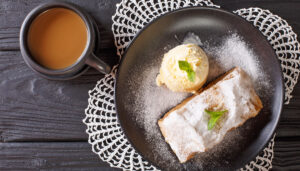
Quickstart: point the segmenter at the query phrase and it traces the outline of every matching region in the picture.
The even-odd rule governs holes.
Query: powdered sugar
[[[130,87],[132,88],[130,91],[134,92],[134,99],[134,107],[131,106],[133,105],[128,103],[127,110],[134,112],[136,115],[136,120],[139,126],[145,130],[146,137],[148,141],[155,144],[155,150],[153,153],[158,157],[163,158],[162,162],[167,162],[178,163],[176,157],[169,152],[168,146],[165,142],[161,137],[161,133],[158,127],[157,122],[163,115],[165,113],[178,104],[190,95],[189,93],[175,93],[171,91],[165,87],[157,87],[155,80],[159,70],[161,60],[159,59],[160,60],[156,61],[155,60],[142,70],[144,72],[139,74],[143,75],[143,77],[133,76],[134,79],[129,80]],[[140,69],[137,70],[142,71]],[[141,84],[138,86],[136,85]]]
[[[268,90],[265,88],[269,88],[269,80],[268,76],[264,74],[259,61],[258,58],[253,51],[249,46],[241,37],[236,34],[231,34],[224,39],[220,46],[212,46],[208,44],[204,45],[204,50],[210,58],[209,57],[210,65],[210,70],[208,78],[208,82],[214,79],[218,76],[231,69],[234,67],[238,66],[247,72],[247,73],[251,78],[254,84],[256,89],[261,96],[263,94],[261,90]]]
[[[153,154],[158,158],[160,162],[166,162],[163,164],[171,164],[180,167],[178,160],[174,154],[169,149],[168,145],[162,137],[157,122],[164,114],[174,107],[191,94],[185,93],[175,93],[164,87],[159,87],[155,84],[155,80],[160,68],[161,58],[156,58],[155,59],[143,66],[143,68],[136,68],[138,71],[132,71],[133,76],[127,81],[129,81],[131,96],[127,98],[132,100],[133,104],[128,104],[126,107],[128,111],[134,113],[136,117],[136,121],[137,125],[145,130],[145,134],[148,142],[155,144],[155,148]],[[232,34],[223,38],[223,42],[218,46],[212,45],[207,42],[202,42],[197,35],[193,33],[189,33],[185,39],[185,43],[192,43],[188,41],[192,40],[199,45],[200,44],[208,56],[210,64],[208,82],[216,78],[237,65],[249,74],[259,95],[261,97],[269,86],[268,78],[264,74],[257,57],[253,51],[241,37],[236,34]],[[234,133],[230,133],[230,137],[226,136],[226,140],[225,144],[232,140],[236,141],[244,136],[240,136],[238,131],[234,131]],[[227,149],[217,147],[212,151],[223,153]],[[162,49],[161,57],[168,49],[173,48],[168,46]],[[210,156],[208,156],[197,160],[209,160]],[[203,157],[207,155],[199,155]],[[202,167],[200,163],[198,167]]]
[[[139,77],[142,79],[136,80],[130,80],[130,83],[134,89],[135,93],[135,99],[137,99],[135,103],[137,111],[137,122],[144,127],[147,133],[151,138],[154,134],[158,134],[157,130],[152,129],[157,126],[157,122],[160,117],[170,109],[178,104],[184,99],[190,95],[187,93],[175,93],[171,91],[165,87],[157,87],[155,80],[159,70],[159,66],[157,66],[150,64],[148,68],[146,68],[143,72],[144,77]],[[138,90],[136,86],[137,82],[143,83],[138,88]],[[137,78],[136,76],[132,78]],[[156,63],[158,62],[153,62]]]
[[[260,102],[256,99],[257,97],[253,89],[250,79],[240,68],[236,68],[226,76],[223,80],[196,96],[179,108],[170,112],[165,118],[159,121],[159,125],[163,133],[166,140],[181,162],[185,162],[188,158],[191,155],[195,152],[203,152],[213,147],[220,142],[221,142],[227,132],[233,128],[237,127],[246,121],[248,118],[256,116],[261,108]],[[213,130],[208,130],[207,125],[208,121],[208,117],[204,110],[208,108],[216,108],[216,110],[228,110],[228,112],[224,115],[220,121],[222,126],[217,125]]]
[[[184,38],[182,42],[183,44],[187,44],[192,43],[197,45],[201,47],[202,45],[203,47],[203,44],[201,40],[196,34],[192,32],[188,32]]]

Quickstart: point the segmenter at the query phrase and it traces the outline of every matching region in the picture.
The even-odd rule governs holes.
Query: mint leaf
[[[195,72],[193,71],[191,72],[187,72],[188,79],[192,82],[196,81],[195,80]]]
[[[191,68],[190,64],[186,61],[179,60],[178,62],[179,66],[180,69],[186,71],[191,69]]]
[[[209,122],[208,123],[208,130],[214,129],[213,128],[218,120],[221,116],[220,115],[216,117],[212,117],[211,115]]]
[[[221,115],[227,112],[228,112],[228,110],[218,111],[209,111],[205,109],[205,112],[210,115],[216,116]]]
[[[186,61],[178,61],[178,63],[180,70],[186,71],[187,73],[187,74],[189,81],[194,82],[195,80],[195,73],[192,68],[190,64]]]
[[[228,110],[218,111],[209,111],[205,109],[205,112],[210,115],[210,119],[208,123],[208,130],[210,130],[214,127],[216,123],[219,119],[224,113],[228,112]]]

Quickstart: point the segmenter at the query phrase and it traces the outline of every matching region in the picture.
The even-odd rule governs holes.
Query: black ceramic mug
[[[71,4],[62,2],[51,2],[44,4],[40,5],[32,10],[26,17],[22,25],[20,33],[20,47],[22,55],[24,59],[28,66],[41,75],[49,79],[60,80],[65,80],[74,78],[85,72],[90,65],[99,71],[104,74],[108,74],[111,70],[110,66],[98,58],[94,53],[95,47],[99,38],[99,35],[97,27],[94,23],[95,23],[91,17],[88,14]],[[87,32],[87,42],[84,50],[81,55],[76,61],[75,63],[70,66],[63,69],[55,69],[57,70],[47,68],[41,65],[35,61],[29,50],[27,40],[28,31],[30,26],[32,22],[38,15],[47,10],[52,8],[65,8],[73,11],[81,17],[84,22],[86,26]]]

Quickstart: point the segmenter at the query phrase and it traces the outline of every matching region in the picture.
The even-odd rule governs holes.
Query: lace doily
[[[285,104],[288,104],[292,96],[291,94],[295,85],[297,82],[300,70],[300,60],[299,62],[300,54],[300,46],[298,41],[297,36],[293,31],[291,27],[286,21],[277,15],[272,14],[269,10],[265,10],[258,8],[250,8],[246,9],[241,9],[233,12],[244,18],[258,28],[269,41],[276,53],[280,61],[283,74],[284,78],[285,88]]]
[[[125,137],[119,124],[114,104],[114,83],[117,66],[115,66],[112,72],[97,82],[97,84],[94,89],[89,91],[88,107],[85,109],[86,116],[82,121],[88,126],[86,131],[89,135],[88,142],[92,145],[92,149],[102,160],[107,162],[112,167],[120,168],[124,170],[142,170],[153,171],[158,169],[153,166],[142,158],[134,149]],[[299,76],[300,60],[299,44],[297,40],[297,36],[287,22],[278,16],[273,14],[269,11],[258,8],[249,8],[247,9],[241,9],[233,12],[249,21],[261,31],[267,38],[275,50],[280,61],[283,72],[285,84],[285,104],[288,104],[290,99],[292,98],[291,94]],[[113,22],[112,29],[114,36],[118,55],[121,57],[125,49],[129,44],[137,32],[153,19],[167,12],[180,8],[190,6],[207,6],[220,7],[207,0],[182,0],[166,1],[160,0],[152,1],[122,0],[117,6],[116,13],[112,18]],[[255,160],[239,170],[267,170],[272,168],[272,160],[274,155],[273,150],[275,134],[266,147]]]

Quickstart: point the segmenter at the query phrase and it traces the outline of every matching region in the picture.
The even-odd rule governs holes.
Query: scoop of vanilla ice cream
[[[209,67],[208,59],[204,51],[198,46],[194,44],[184,44],[175,47],[168,52],[164,55],[159,74],[156,79],[157,86],[165,85],[171,90],[175,92],[195,92],[201,88],[206,81],[208,73]],[[179,61],[185,61],[189,63],[195,73],[195,77],[194,81],[189,81],[187,72],[179,68]]]

